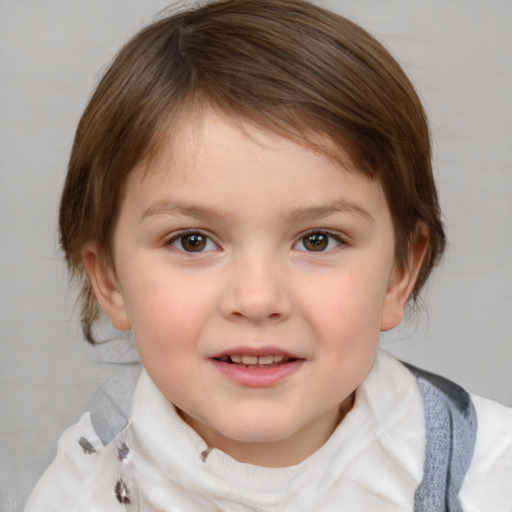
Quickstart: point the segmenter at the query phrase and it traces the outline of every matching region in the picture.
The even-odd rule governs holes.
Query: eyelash
[[[341,246],[347,245],[346,241],[342,238],[339,234],[330,232],[325,230],[312,230],[302,234],[299,239],[293,246],[295,249],[301,242],[304,247],[303,249],[296,249],[301,251],[313,253],[325,253],[333,251],[337,249]],[[320,235],[320,237],[326,237],[327,245],[325,248],[321,248],[317,250],[308,250],[305,246],[304,241],[309,237],[314,235]],[[334,247],[328,247],[334,239],[336,246]],[[324,240],[318,240],[320,243]]]
[[[208,252],[219,248],[218,247],[217,244],[213,241],[211,237],[199,230],[190,229],[192,230],[184,230],[174,234],[170,238],[166,240],[165,245],[172,247],[179,251],[188,254]],[[205,242],[205,246],[200,250],[196,251],[192,250],[188,250],[183,246],[183,242],[187,237],[191,237],[194,235],[203,238]],[[209,248],[211,249],[203,250],[209,244],[213,244],[215,247],[215,249]],[[181,247],[177,247],[175,244],[179,243],[181,240]]]
[[[211,237],[199,230],[195,230],[191,229],[178,232],[164,242],[166,246],[170,246],[179,251],[189,254],[208,252],[213,250],[218,249],[218,245],[213,241]],[[346,245],[346,241],[337,234],[323,230],[312,230],[302,234],[298,241],[294,243],[293,248],[300,251],[309,252],[327,253],[337,249],[341,246]],[[199,250],[187,250],[183,244],[187,237],[196,236],[203,239],[191,243],[198,243]],[[313,248],[309,249],[305,246],[308,243],[318,244],[318,250]],[[318,237],[316,241],[311,239],[307,239],[314,236]],[[213,244],[215,248],[208,248],[208,244]],[[336,245],[330,248],[333,240]],[[298,248],[298,244],[302,244],[303,248]],[[177,246],[178,242],[182,247]],[[200,245],[204,242],[203,246]],[[323,245],[325,242],[327,245]]]

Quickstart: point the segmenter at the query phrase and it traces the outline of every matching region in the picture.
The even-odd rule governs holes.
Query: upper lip
[[[238,355],[244,355],[261,357],[271,355],[280,355],[294,359],[302,359],[298,355],[280,348],[269,346],[254,347],[246,346],[238,346],[223,350],[210,356],[211,359],[218,359],[225,356]]]

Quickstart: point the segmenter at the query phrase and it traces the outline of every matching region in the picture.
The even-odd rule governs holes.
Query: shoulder
[[[508,511],[512,509],[512,409],[485,398],[472,394],[471,398],[475,407],[477,418],[477,434],[473,459],[461,491],[461,500],[465,511],[474,512],[485,510]]]
[[[424,410],[427,426],[427,453],[429,437],[439,438],[440,416],[439,411],[442,403],[448,404],[448,417],[450,425],[453,451],[450,456],[453,470],[453,461],[460,461],[468,469],[460,483],[460,502],[465,512],[480,512],[484,510],[503,512],[512,510],[512,409],[494,401],[470,394],[461,387],[447,379],[413,367],[409,367],[416,377],[424,398]],[[451,472],[452,480],[463,475],[456,470]],[[425,388],[426,382],[431,388]],[[424,469],[428,471],[429,464]]]
[[[438,470],[446,466],[451,477],[446,481],[448,496],[458,496],[464,512],[480,512],[487,509],[496,512],[512,511],[512,409],[492,401],[469,393],[456,384],[440,376],[406,365],[416,378],[423,397],[424,413],[426,425],[425,469],[424,482],[428,482],[427,491],[436,477],[444,472]],[[444,485],[442,479],[436,483],[434,495]],[[443,458],[446,459],[439,468],[434,468]]]
[[[83,486],[94,472],[97,466],[105,447],[96,433],[91,420],[90,413],[84,413],[78,422],[66,430],[61,436],[58,441],[56,458],[42,476],[30,496],[25,507],[25,512],[45,512],[69,510],[71,504],[75,503],[80,495]]]

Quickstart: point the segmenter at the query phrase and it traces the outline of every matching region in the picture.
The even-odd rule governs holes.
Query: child
[[[431,168],[429,133],[424,111],[407,77],[386,50],[356,24],[301,0],[226,0],[176,14],[147,27],[122,50],[98,86],[78,126],[60,209],[61,242],[71,272],[81,283],[82,325],[87,340],[94,342],[93,326],[103,311],[116,329],[132,331],[144,369],[137,386],[129,419],[104,411],[87,415],[62,435],[56,460],[41,479],[26,507],[26,511],[214,511],[512,511],[512,411],[469,394],[453,383],[401,363],[377,348],[380,333],[400,324],[408,300],[415,300],[443,251],[445,240]]]

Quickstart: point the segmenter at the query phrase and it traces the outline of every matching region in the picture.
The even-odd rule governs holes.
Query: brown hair
[[[121,50],[97,87],[81,119],[76,133],[60,207],[60,236],[68,267],[81,286],[81,317],[84,334],[93,343],[91,328],[100,311],[81,261],[81,250],[86,243],[93,242],[107,262],[112,263],[111,242],[127,176],[138,163],[156,154],[160,137],[175,125],[188,106],[198,103],[213,106],[233,116],[258,124],[336,159],[336,148],[346,150],[355,169],[381,182],[392,214],[396,238],[396,262],[403,265],[419,225],[423,224],[429,232],[429,247],[413,293],[415,299],[444,249],[445,241],[431,165],[429,128],[422,105],[406,75],[386,49],[364,30],[347,19],[301,0],[223,0],[173,14],[145,28]],[[318,134],[332,143],[320,146]]]

